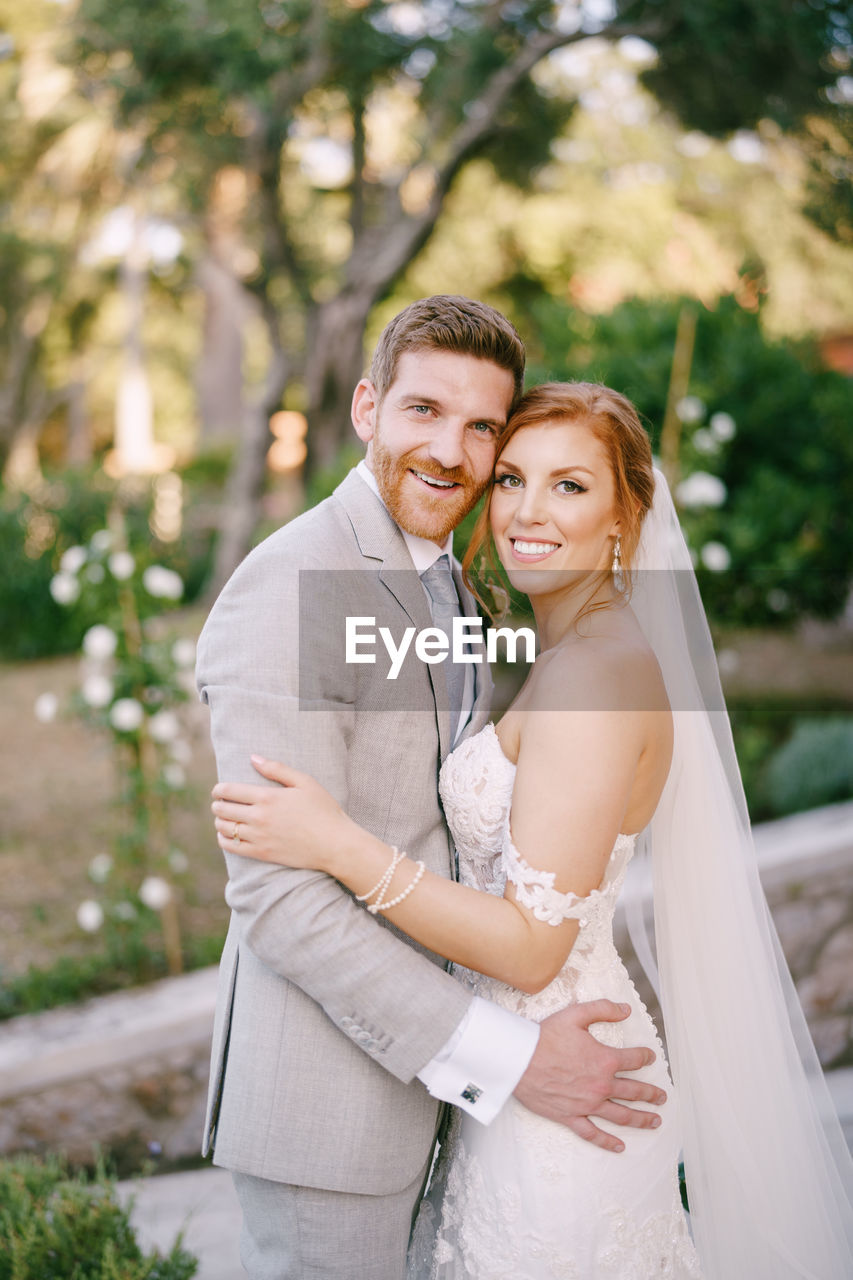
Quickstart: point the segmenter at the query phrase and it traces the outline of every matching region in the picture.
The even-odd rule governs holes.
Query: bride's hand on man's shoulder
[[[219,846],[226,852],[294,868],[327,870],[330,851],[341,841],[345,828],[351,821],[326,789],[310,775],[259,756],[251,756],[252,764],[259,774],[278,785],[274,787],[221,781],[212,789],[212,807]]]

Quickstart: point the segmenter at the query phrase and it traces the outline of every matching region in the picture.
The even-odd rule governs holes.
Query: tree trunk
[[[198,281],[205,298],[205,310],[202,352],[197,366],[196,379],[202,443],[209,444],[223,440],[234,442],[238,438],[245,408],[243,379],[244,332],[250,301],[240,281],[237,266],[243,245],[242,227],[249,197],[249,185],[246,173],[235,166],[226,166],[219,170],[211,186],[204,226],[206,250],[198,269]]]
[[[3,470],[3,482],[8,488],[28,493],[39,489],[44,483],[44,477],[41,470],[38,445],[43,423],[41,419],[27,421],[19,427],[12,440]]]
[[[208,254],[199,265],[197,279],[204,295],[205,303],[202,349],[196,369],[196,382],[202,447],[222,442],[234,442],[239,434],[244,415],[243,375],[244,330],[247,301],[244,289],[228,268],[212,254]]]
[[[272,351],[264,388],[254,403],[245,408],[237,454],[229,474],[222,506],[222,522],[217,543],[213,574],[208,589],[208,597],[213,600],[251,547],[255,531],[260,521],[268,449],[272,438],[269,427],[270,416],[280,405],[290,374],[290,365],[283,349],[274,308],[265,301],[264,310]]]
[[[68,387],[68,405],[66,459],[67,465],[73,467],[86,467],[91,465],[94,455],[86,401],[87,381],[81,362],[77,362],[77,375]]]
[[[697,312],[695,307],[688,303],[683,303],[679,311],[671,372],[660,442],[661,464],[669,486],[674,491],[680,478],[680,464],[682,425],[678,409],[680,402],[688,394],[697,322]]]
[[[251,548],[254,534],[259,522],[261,501],[266,471],[266,457],[271,438],[269,430],[269,411],[265,405],[254,405],[245,412],[238,452],[228,478],[221,510],[221,522],[216,550],[214,569],[208,592],[211,599],[218,594],[234,570]]]
[[[305,370],[308,428],[308,470],[313,471],[333,464],[342,445],[353,438],[349,409],[355,386],[365,373],[364,332],[369,314],[376,299],[373,289],[345,293],[317,307],[309,318]]]

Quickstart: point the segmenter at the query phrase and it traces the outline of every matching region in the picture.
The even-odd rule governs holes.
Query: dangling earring
[[[624,589],[624,580],[621,563],[621,537],[617,534],[614,545],[612,565],[611,568],[614,588],[621,593]]]

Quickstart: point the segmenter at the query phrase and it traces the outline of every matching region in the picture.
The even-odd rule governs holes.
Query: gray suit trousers
[[[241,1260],[250,1280],[404,1280],[406,1268],[406,1244],[428,1171],[428,1164],[411,1184],[393,1195],[364,1195],[324,1190],[276,1182],[238,1173],[231,1173],[243,1212],[243,1226],[240,1243]]]

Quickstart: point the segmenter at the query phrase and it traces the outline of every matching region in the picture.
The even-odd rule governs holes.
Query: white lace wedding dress
[[[597,1024],[592,1031],[604,1044],[653,1046],[657,1061],[637,1074],[667,1090],[661,1126],[655,1131],[619,1129],[626,1150],[619,1154],[605,1152],[576,1137],[571,1131],[536,1115],[511,1098],[488,1127],[460,1112],[455,1113],[414,1232],[408,1280],[653,1280],[695,1280],[701,1274],[680,1201],[677,1174],[680,1141],[677,1104],[657,1032],[613,945],[612,924],[615,905],[635,843],[633,836],[618,836],[600,888],[583,899],[553,890],[554,874],[534,871],[513,846],[508,830],[515,767],[504,755],[492,724],[456,748],[441,769],[440,788],[447,819],[458,849],[460,882],[502,896],[507,877],[516,885],[519,897],[545,921],[579,920],[580,932],[563,969],[543,991],[529,996],[488,977],[457,968],[455,973],[480,995],[537,1021],[572,1003],[605,997],[632,1005],[632,1013],[624,1022]]]

